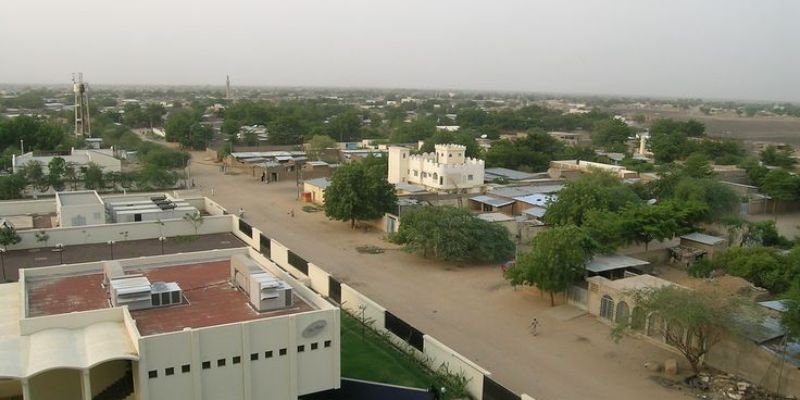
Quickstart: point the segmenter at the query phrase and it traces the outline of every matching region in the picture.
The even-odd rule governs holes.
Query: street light
[[[60,257],[60,264],[63,264],[63,257],[64,245],[61,243],[57,243],[55,246],[55,247],[54,251],[58,252]]]
[[[111,258],[113,261],[114,257],[114,252],[113,254],[114,245],[115,241],[111,240],[110,240],[106,242],[110,247],[110,252]]]
[[[161,254],[164,255],[164,244],[166,240],[166,237],[162,236],[159,236],[158,239],[160,241],[161,247]]]

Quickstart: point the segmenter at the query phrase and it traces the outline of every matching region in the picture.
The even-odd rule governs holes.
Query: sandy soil
[[[191,174],[199,188],[208,196],[215,189],[214,199],[229,209],[246,209],[246,219],[264,232],[388,308],[424,332],[432,335],[492,372],[495,379],[519,393],[527,393],[538,400],[573,399],[684,399],[689,395],[662,388],[650,378],[652,374],[643,367],[645,361],[680,357],[637,339],[629,338],[618,344],[610,340],[608,326],[587,315],[568,320],[549,306],[547,299],[526,288],[512,289],[502,277],[497,266],[460,266],[435,262],[405,253],[382,239],[384,235],[376,231],[350,230],[348,224],[329,220],[321,213],[308,213],[301,211],[302,204],[295,201],[297,190],[294,182],[264,184],[247,175],[225,176],[200,153],[195,153]],[[354,249],[362,244],[387,248],[384,254],[360,254]],[[533,337],[526,327],[535,316],[540,322],[540,335]]]

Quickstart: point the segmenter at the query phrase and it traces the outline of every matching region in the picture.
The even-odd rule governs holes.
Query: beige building
[[[0,285],[0,398],[43,399],[98,399],[103,398],[151,400],[164,399],[295,399],[299,396],[339,387],[339,310],[250,247],[20,270],[20,282]]]

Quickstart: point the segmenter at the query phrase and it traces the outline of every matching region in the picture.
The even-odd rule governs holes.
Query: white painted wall
[[[62,205],[59,211],[59,222],[62,227],[83,226],[100,225],[106,223],[105,214],[105,210],[104,205],[99,203],[97,204],[66,205]],[[79,219],[83,219],[84,223],[77,221]]]
[[[34,214],[47,214],[56,212],[56,200],[54,199],[16,201],[0,201],[0,216],[8,216]]]
[[[483,386],[484,376],[490,375],[490,373],[429,335],[424,335],[424,353],[429,359],[429,366],[435,371],[443,365],[452,373],[461,373],[468,379],[467,388],[470,394],[475,398],[481,398],[483,393]]]

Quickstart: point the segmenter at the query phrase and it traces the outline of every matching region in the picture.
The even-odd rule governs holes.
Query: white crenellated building
[[[435,145],[435,152],[411,155],[409,149],[401,147],[389,147],[389,160],[388,181],[394,184],[406,182],[421,185],[430,190],[467,190],[479,188],[484,184],[484,161],[480,159],[465,157],[466,147],[462,145],[450,144]]]

